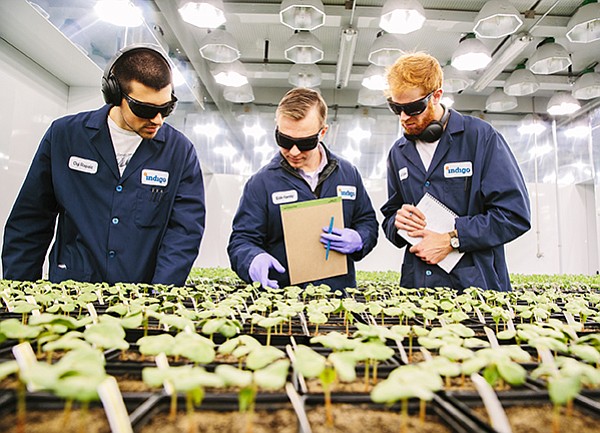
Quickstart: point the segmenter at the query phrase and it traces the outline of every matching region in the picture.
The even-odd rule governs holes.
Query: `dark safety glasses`
[[[295,145],[301,151],[308,151],[313,149],[317,146],[319,142],[319,138],[321,130],[314,135],[308,137],[298,138],[291,137],[281,133],[276,128],[275,133],[276,142],[279,146],[288,150],[292,149]]]
[[[390,110],[399,116],[404,112],[407,116],[414,116],[418,115],[422,113],[426,110],[428,103],[434,92],[432,92],[424,97],[416,101],[405,104],[399,104],[393,101],[390,97],[387,100]]]
[[[156,117],[156,115],[160,113],[163,118],[164,118],[170,115],[176,106],[177,98],[173,94],[171,101],[162,105],[155,105],[142,102],[135,99],[124,93],[121,95],[123,95],[134,115],[144,119],[152,119]]]

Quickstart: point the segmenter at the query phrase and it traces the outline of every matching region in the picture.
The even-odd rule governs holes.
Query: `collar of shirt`
[[[328,162],[327,156],[323,146],[319,142],[318,148],[321,156],[321,160],[319,165],[315,171],[311,172],[307,172],[302,169],[297,170],[303,179],[307,181],[310,186],[312,191],[314,191],[317,185],[318,181],[319,175],[324,169]]]

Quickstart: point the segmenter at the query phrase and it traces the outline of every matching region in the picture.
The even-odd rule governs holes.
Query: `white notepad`
[[[417,205],[418,209],[426,215],[426,229],[439,233],[447,233],[455,229],[455,220],[458,216],[451,210],[437,199],[428,193],[426,193]],[[449,274],[464,254],[454,249],[437,265]],[[412,245],[415,245],[422,241],[422,237],[413,237],[409,236],[406,230],[400,229],[396,232]]]

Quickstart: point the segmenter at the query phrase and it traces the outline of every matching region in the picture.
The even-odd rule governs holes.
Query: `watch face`
[[[452,247],[453,248],[458,249],[460,245],[459,240],[457,237],[453,237],[450,239],[450,243]]]

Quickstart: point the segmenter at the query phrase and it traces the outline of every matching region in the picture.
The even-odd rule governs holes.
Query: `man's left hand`
[[[345,228],[343,229],[333,228],[331,235],[328,232],[328,227],[322,227],[325,233],[321,233],[320,242],[326,246],[329,241],[330,243],[330,249],[345,254],[349,254],[361,250],[363,247],[363,243],[359,233],[353,229]]]
[[[438,233],[427,230],[418,230],[411,234],[411,236],[422,237],[422,241],[417,244],[412,246],[408,251],[412,253],[428,264],[436,264],[443,260],[452,250],[450,243],[449,235],[446,233]]]

